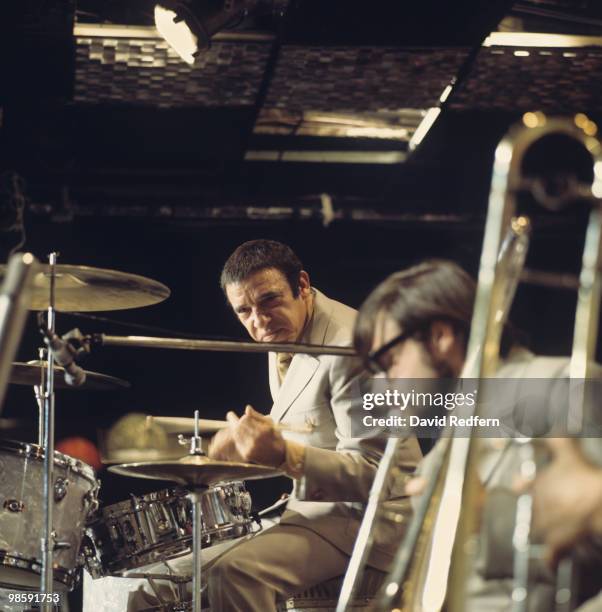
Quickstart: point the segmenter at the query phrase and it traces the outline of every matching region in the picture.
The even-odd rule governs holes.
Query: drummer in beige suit
[[[276,609],[276,597],[297,592],[345,572],[377,465],[384,449],[385,439],[352,439],[351,421],[355,410],[361,410],[360,383],[365,375],[359,362],[353,358],[327,355],[283,354],[269,353],[269,382],[274,403],[268,418],[248,406],[242,415],[228,414],[230,428],[219,432],[211,442],[209,453],[212,458],[250,461],[278,467],[294,480],[293,492],[279,524],[234,547],[208,570],[209,597],[212,611],[268,612]],[[224,266],[221,283],[232,309],[251,337],[258,342],[301,342],[313,344],[351,346],[356,311],[314,290],[298,258],[288,246],[274,241],[257,240],[245,243],[236,249]],[[411,437],[405,441],[400,458],[400,476],[387,493],[388,516],[406,515],[411,511],[403,486],[421,457],[417,441]],[[384,520],[374,535],[374,544],[368,564],[377,570],[386,571],[401,537],[404,523]],[[275,424],[283,421],[290,425],[311,425],[311,433],[285,438]]]

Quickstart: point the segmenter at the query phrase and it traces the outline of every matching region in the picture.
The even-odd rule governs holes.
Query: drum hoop
[[[45,453],[44,448],[36,444],[32,443],[5,439],[0,441],[0,452],[4,451],[13,454],[29,459],[40,461],[44,461]],[[94,485],[98,482],[96,476],[95,471],[91,466],[84,462],[59,452],[55,451],[55,455],[54,460],[56,465],[72,471],[81,476]]]
[[[175,554],[182,552],[191,550],[192,542],[192,536],[185,535],[180,539],[167,543],[153,545],[127,556],[121,557],[121,560],[128,561],[128,560],[143,561],[145,557],[150,556],[154,558],[156,553],[166,552],[170,554],[173,552]],[[144,565],[148,565],[151,563],[145,563]]]
[[[156,544],[131,554],[116,558],[102,567],[100,572],[91,573],[94,579],[110,576],[117,577],[123,576],[133,570],[159,562],[161,555],[169,554],[171,560],[182,554],[188,554],[191,550],[192,536],[187,536],[169,543]],[[202,549],[206,548],[206,541],[209,537],[209,545],[219,542],[230,540],[232,536],[243,537],[252,533],[252,519],[247,522],[219,527],[202,532]]]
[[[188,498],[188,493],[184,487],[172,487],[139,495],[105,506],[100,509],[103,519],[118,519],[131,514],[142,512],[146,510],[145,504],[167,503],[182,500]],[[226,490],[229,487],[234,489],[236,493],[248,493],[245,485],[243,481],[232,481],[234,482],[222,483],[213,485],[201,493],[201,496],[212,495],[219,495],[220,491]],[[123,506],[123,509],[118,507]]]
[[[212,537],[218,535],[217,540],[228,539],[232,539],[229,537],[222,537],[225,536],[238,535],[240,538],[251,533],[253,519],[249,518],[239,523],[219,526],[212,529],[208,529],[203,532],[203,537],[208,536]],[[240,531],[242,533],[236,533]]]
[[[40,575],[41,571],[41,563],[38,559],[19,555],[0,550],[0,567],[5,567],[22,570],[35,574]],[[61,566],[54,566],[54,581],[59,582],[66,586],[69,591],[72,591],[77,585],[79,581],[79,567],[72,570],[68,570]],[[24,586],[12,584],[4,584],[0,579],[0,587],[27,591],[28,590],[39,590],[38,586],[31,588]]]

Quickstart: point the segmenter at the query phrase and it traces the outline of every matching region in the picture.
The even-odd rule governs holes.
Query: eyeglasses
[[[369,353],[365,360],[366,369],[375,375],[386,373],[389,367],[384,358],[389,351],[394,347],[414,335],[418,331],[415,329],[409,329],[396,336],[376,350]]]

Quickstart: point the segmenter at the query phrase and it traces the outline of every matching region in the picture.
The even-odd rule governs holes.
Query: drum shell
[[[88,525],[82,547],[86,568],[93,578],[108,576],[121,576],[132,570],[176,557],[190,552],[192,537],[192,507],[186,491],[181,488],[170,488],[140,496],[133,496],[129,499],[101,509],[99,516]],[[252,532],[251,499],[242,482],[236,482],[212,487],[201,493],[202,519],[202,547],[208,547],[218,542],[242,536]]]
[[[43,492],[44,466],[44,451],[39,445],[3,440],[0,444],[0,585],[12,588],[39,590],[41,567],[41,541],[44,523]],[[84,463],[61,453],[54,452],[54,481],[51,489],[53,496],[53,528],[55,547],[53,554],[55,586],[57,590],[73,589],[77,581],[81,558],[79,552],[89,514],[96,509],[99,484],[91,467]]]

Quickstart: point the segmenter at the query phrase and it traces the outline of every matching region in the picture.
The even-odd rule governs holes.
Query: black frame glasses
[[[378,349],[369,353],[365,360],[365,366],[367,370],[373,374],[377,375],[387,371],[387,366],[381,362],[382,357],[392,348],[407,339],[416,334],[417,330],[415,329],[410,329],[399,334],[383,345]]]

